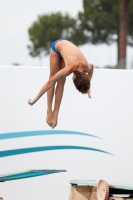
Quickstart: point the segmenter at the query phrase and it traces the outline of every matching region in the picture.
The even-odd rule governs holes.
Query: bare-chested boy
[[[50,54],[50,73],[49,80],[44,84],[39,92],[36,97],[31,100],[30,98],[28,101],[29,104],[32,105],[37,102],[42,95],[46,92],[47,92],[47,114],[46,121],[50,127],[54,128],[57,125],[58,117],[59,110],[63,94],[64,87],[66,76],[69,76],[72,72],[73,74],[73,82],[76,88],[80,92],[84,94],[88,93],[89,98],[91,98],[90,91],[90,83],[93,73],[93,64],[87,62],[86,58],[85,57],[79,49],[79,48],[72,43],[66,40],[61,39],[54,42],[51,47]],[[55,97],[54,108],[52,111],[52,107],[53,97],[55,93]],[[55,87],[55,83],[57,82],[56,89]]]

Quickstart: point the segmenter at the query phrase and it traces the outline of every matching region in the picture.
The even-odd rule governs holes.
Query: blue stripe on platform
[[[100,138],[94,135],[82,132],[73,131],[59,130],[40,130],[36,131],[29,131],[19,132],[5,133],[1,133],[0,136],[0,140],[9,139],[24,137],[38,136],[47,135],[77,135],[86,136],[98,138],[100,139]]]
[[[86,150],[99,152],[108,154],[112,155],[114,155],[110,153],[102,150],[88,147],[80,146],[43,146],[39,147],[33,147],[29,148],[15,149],[10,150],[0,151],[0,157],[4,157],[17,155],[29,153],[38,152],[44,151],[57,150]]]
[[[30,170],[28,171],[20,172],[12,174],[4,175],[0,176],[0,182],[8,181],[13,180],[28,178],[39,176],[47,175],[55,173],[66,172],[66,170]]]

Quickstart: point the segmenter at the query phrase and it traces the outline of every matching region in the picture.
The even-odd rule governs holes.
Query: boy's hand
[[[36,96],[35,98],[31,100],[31,99],[28,100],[28,104],[32,106],[32,105],[36,103],[38,99]]]
[[[91,93],[90,95],[91,92],[89,88],[88,93],[88,97],[91,98]]]
[[[32,106],[34,104],[30,98],[28,101],[28,104]]]

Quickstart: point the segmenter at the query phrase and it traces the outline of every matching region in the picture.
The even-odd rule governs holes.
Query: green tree
[[[126,59],[126,45],[128,44],[132,46],[133,46],[133,19],[132,21],[133,15],[133,1],[125,0],[113,0],[109,1],[105,0],[83,0],[83,12],[79,12],[78,16],[84,30],[84,32],[88,38],[88,42],[93,43],[91,44],[105,43],[109,45],[113,43],[113,42],[117,42],[118,50],[118,64],[121,59]],[[120,68],[125,68],[125,65],[124,67],[120,66]],[[130,8],[129,10],[127,9]]]
[[[31,26],[28,30],[29,36],[30,41],[31,43],[28,47],[30,55],[33,57],[45,55],[49,54],[49,52],[52,42],[56,40],[61,38],[70,40],[73,42],[75,42],[76,40],[77,45],[81,44],[83,43],[81,42],[85,40],[85,38],[82,31],[78,29],[77,20],[71,17],[67,14],[63,15],[59,12],[58,13],[54,13],[46,15],[38,16],[38,18]],[[80,40],[77,39],[80,38],[82,37],[82,40]]]

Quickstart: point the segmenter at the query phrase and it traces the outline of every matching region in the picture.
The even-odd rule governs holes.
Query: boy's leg
[[[66,78],[64,78],[60,79],[57,83],[57,84],[55,92],[55,101],[53,113],[53,123],[52,128],[53,128],[57,125],[58,115],[60,107],[63,94],[64,88],[64,86]],[[59,70],[63,69],[65,66],[64,60],[62,59],[61,58],[60,66]]]
[[[47,114],[46,121],[50,127],[51,126],[53,125],[53,120],[52,109],[52,105],[54,93],[54,90],[55,86],[52,86],[47,92]],[[49,79],[55,75],[59,70],[60,60],[59,56],[54,52],[51,49],[50,54],[50,72]]]

